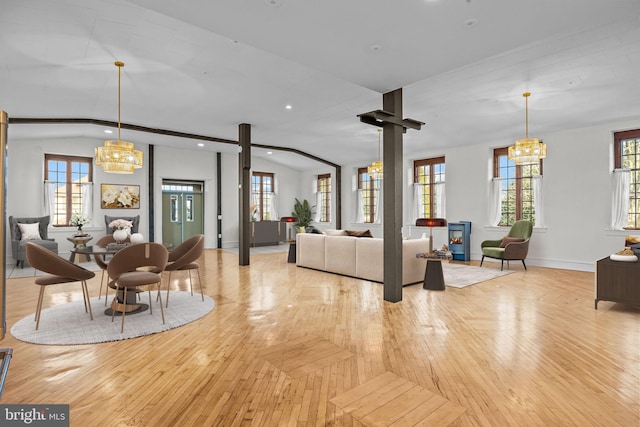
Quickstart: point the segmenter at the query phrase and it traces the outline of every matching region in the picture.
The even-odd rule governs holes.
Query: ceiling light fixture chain
[[[546,157],[546,145],[537,138],[529,138],[528,129],[528,99],[531,94],[529,91],[522,94],[525,99],[525,138],[517,140],[513,146],[508,147],[508,158],[516,163],[516,165],[527,165],[539,163],[540,160]]]
[[[381,151],[381,137],[382,129],[378,129],[378,150],[379,154],[378,161],[374,161],[367,169],[367,173],[374,179],[379,180],[383,178],[383,165]]]
[[[103,146],[96,147],[95,152],[95,161],[97,166],[102,166],[104,171],[108,173],[127,174],[132,174],[137,169],[143,167],[143,154],[140,150],[136,150],[133,143],[121,140],[121,68],[124,67],[124,63],[117,60],[114,64],[118,69],[118,129],[117,140],[106,140]]]
[[[118,70],[118,132],[117,139],[120,140],[121,138],[121,70],[124,65],[124,63],[119,61],[117,61],[113,64],[115,64]]]

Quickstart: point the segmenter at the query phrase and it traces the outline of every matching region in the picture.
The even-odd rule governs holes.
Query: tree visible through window
[[[59,155],[45,154],[45,175],[48,182],[55,184],[54,207],[51,213],[52,221],[52,226],[69,226],[70,219],[73,213],[83,213],[83,184],[92,182],[92,158]]]
[[[516,220],[528,220],[535,224],[535,215],[532,185],[532,177],[542,175],[542,159],[539,163],[530,165],[516,165],[514,161],[508,159],[508,147],[494,149],[494,177],[501,180],[501,216],[499,225],[504,226],[512,225]]]
[[[320,215],[319,220],[321,222],[331,222],[331,193],[332,189],[331,178],[331,174],[323,174],[317,176],[317,190],[319,197],[319,203],[318,207]]]
[[[437,184],[445,182],[445,157],[439,157],[435,158],[425,159],[414,161],[414,184],[422,184],[420,188],[420,197],[418,201],[419,212],[418,216],[422,218],[430,218],[435,217],[440,214],[436,208],[436,193],[435,189]]]
[[[257,172],[253,172],[252,177],[251,189],[252,197],[252,220],[261,221],[277,220],[279,218],[271,218],[271,201],[274,190],[274,173]]]
[[[377,215],[379,191],[381,184],[381,179],[376,179],[369,175],[366,167],[358,169],[358,188],[361,192],[362,198],[362,205],[364,217],[364,223],[374,223]]]
[[[626,228],[633,229],[640,229],[640,129],[614,133],[614,141],[615,169],[627,169],[631,171],[630,177],[629,200],[628,218]]]

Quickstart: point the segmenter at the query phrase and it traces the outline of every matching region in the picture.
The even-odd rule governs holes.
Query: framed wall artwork
[[[140,209],[140,185],[134,185],[106,184],[101,184],[101,208],[106,209],[118,208],[121,209]]]

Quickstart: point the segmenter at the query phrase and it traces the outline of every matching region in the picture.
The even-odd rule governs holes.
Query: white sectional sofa
[[[300,267],[305,267],[382,283],[384,278],[383,239],[375,238],[303,233],[296,235],[296,264]],[[422,252],[428,252],[429,244],[429,238],[402,240],[403,260],[403,286],[423,281],[426,261],[421,258],[416,258],[416,254]]]

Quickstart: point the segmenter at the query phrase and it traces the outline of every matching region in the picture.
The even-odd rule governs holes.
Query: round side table
[[[86,243],[90,241],[93,237],[87,234],[82,235],[74,235],[71,237],[67,237],[67,240],[73,243],[75,248],[81,248],[86,247]],[[76,256],[79,256],[78,262],[87,261],[91,260],[89,254],[76,254],[75,252],[71,252],[70,259],[68,259],[72,262],[76,262]]]

